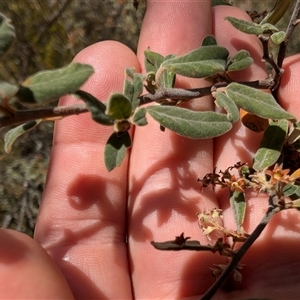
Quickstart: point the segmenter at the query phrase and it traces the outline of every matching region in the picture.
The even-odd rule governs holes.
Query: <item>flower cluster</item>
[[[201,182],[202,186],[202,187],[206,187],[210,185],[214,186],[219,185],[224,188],[228,187],[231,192],[238,191],[244,193],[246,186],[247,188],[248,182],[245,175],[249,173],[249,169],[246,165],[239,162],[233,166],[231,166],[224,171],[220,171],[218,175],[216,172],[216,168],[213,173],[206,174],[203,179],[199,179],[197,180]],[[236,170],[238,172],[233,173],[232,170]]]
[[[282,169],[282,166],[276,163],[272,170],[266,169],[257,172],[249,176],[251,179],[251,186],[260,192],[269,192],[273,191],[281,193],[284,186],[288,184],[294,184],[296,180],[300,177],[300,169],[297,170],[290,175],[289,176],[290,169]]]
[[[215,169],[213,173],[206,174],[202,179],[197,179],[202,183],[202,187],[206,187],[210,185],[214,186],[218,185],[224,188],[228,188],[232,192],[238,191],[239,192],[244,193],[246,188],[252,188],[260,193],[263,192],[281,192],[284,186],[288,184],[294,184],[296,180],[300,178],[300,169],[297,170],[290,175],[289,176],[290,170],[288,169],[283,169],[282,165],[276,164],[274,165],[273,169],[266,168],[257,172],[253,169],[244,164],[240,162],[228,168],[224,171],[220,171],[217,174]]]
[[[201,213],[197,213],[198,220],[198,224],[202,231],[205,236],[210,240],[211,240],[210,234],[215,231],[216,231],[222,234],[225,238],[231,237],[234,243],[239,242],[243,242],[247,239],[248,235],[243,231],[235,231],[226,229],[225,227],[221,225],[223,219],[222,210],[220,209],[215,208],[209,211],[205,211]]]

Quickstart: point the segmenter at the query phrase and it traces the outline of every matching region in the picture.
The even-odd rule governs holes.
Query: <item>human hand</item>
[[[100,126],[92,121],[89,114],[69,117],[57,122],[48,177],[35,233],[36,242],[20,233],[4,230],[0,230],[1,238],[0,255],[2,259],[0,295],[5,298],[62,299],[74,298],[79,299],[173,299],[193,297],[197,298],[215,282],[208,269],[215,264],[227,263],[224,259],[210,253],[178,252],[166,252],[155,250],[149,242],[171,240],[182,232],[204,244],[209,243],[197,226],[196,213],[218,207],[224,211],[224,222],[227,228],[234,228],[234,222],[225,194],[207,189],[201,191],[197,178],[211,172],[216,167],[223,170],[239,161],[250,163],[261,137],[237,123],[229,134],[213,140],[191,140],[176,135],[168,130],[161,132],[157,123],[148,118],[149,125],[135,129],[133,133],[133,147],[123,164],[110,173],[106,171],[102,156],[105,143],[111,132],[111,128]],[[260,46],[256,38],[237,31],[223,17],[247,18],[246,14],[233,7],[217,7],[211,11],[210,1],[206,1],[166,2],[148,1],[148,7],[142,28],[137,57],[123,45],[109,41],[92,45],[78,54],[75,60],[93,65],[96,72],[83,88],[100,99],[106,100],[111,92],[122,91],[125,67],[134,67],[137,72],[143,72],[143,51],[148,48],[164,55],[171,54],[181,55],[200,46],[204,35],[214,34],[219,44],[229,49],[232,54],[242,48],[248,50],[257,63],[247,70],[238,73],[239,81],[266,78],[264,64],[260,63],[261,55]],[[266,297],[271,298],[292,298],[300,292],[295,282],[299,281],[298,268],[299,255],[296,246],[299,242],[298,213],[287,211],[275,216],[261,237],[251,248],[244,259],[243,281],[239,286],[230,281],[218,294],[218,298]],[[286,72],[283,76],[280,94],[282,104],[299,119],[300,113],[296,103],[299,61],[298,56],[286,60]],[[267,209],[266,198],[252,196],[248,203],[249,216],[245,221],[245,231],[251,233]],[[209,98],[193,100],[190,106],[196,110],[213,110],[213,101]],[[208,85],[202,80],[179,77],[178,86],[194,88]],[[77,101],[66,96],[60,103],[66,105]]]

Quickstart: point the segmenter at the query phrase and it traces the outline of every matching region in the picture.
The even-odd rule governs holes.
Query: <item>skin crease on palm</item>
[[[87,114],[67,118],[57,122],[48,176],[36,229],[34,240],[20,233],[9,230],[0,230],[1,239],[0,252],[1,299],[163,299],[198,299],[214,282],[209,269],[214,264],[227,263],[216,254],[189,252],[167,252],[155,250],[149,242],[170,240],[181,233],[208,244],[197,224],[196,213],[218,207],[224,210],[224,225],[234,230],[233,216],[228,206],[228,200],[223,191],[208,189],[201,191],[196,179],[212,171],[215,166],[223,170],[239,161],[251,163],[251,157],[257,148],[261,136],[236,123],[231,132],[215,140],[189,140],[169,132],[161,132],[157,123],[149,117],[147,126],[138,128],[133,132],[133,147],[122,165],[109,173],[105,169],[102,155],[105,143],[111,132],[111,128],[96,125]],[[231,55],[242,48],[250,52],[256,63],[247,70],[234,75],[236,80],[265,79],[264,65],[260,62],[261,50],[256,37],[244,34],[234,29],[223,17],[230,16],[247,19],[247,15],[236,8],[221,6],[211,9],[210,0],[194,1],[149,1],[147,11],[142,28],[137,57],[122,44],[112,41],[106,41],[90,46],[77,55],[75,60],[93,65],[96,72],[82,88],[105,101],[111,93],[122,91],[125,67],[134,67],[137,72],[143,72],[143,51],[148,48],[164,55],[171,54],[181,55],[200,46],[204,36],[214,33],[219,44],[229,49]],[[299,265],[300,219],[298,213],[289,211],[276,215],[261,236],[250,249],[242,261],[245,265],[242,271],[243,279],[239,285],[230,280],[216,295],[214,299],[246,298],[295,299],[299,296]],[[286,59],[282,85],[279,92],[281,104],[299,119],[300,113],[297,103],[298,70],[300,66],[300,55]],[[251,194],[248,204],[248,215],[245,221],[245,230],[250,233],[261,219],[267,207],[266,198]],[[198,79],[190,79],[179,77],[176,86],[191,87],[207,86],[208,82]],[[196,110],[213,110],[212,98],[194,100],[189,106]],[[69,97],[61,98],[61,104],[70,104],[77,101]]]

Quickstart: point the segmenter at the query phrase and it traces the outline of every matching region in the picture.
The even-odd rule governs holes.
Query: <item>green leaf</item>
[[[226,92],[227,96],[231,98],[238,106],[246,111],[254,114],[260,117],[268,119],[284,119],[297,120],[294,116],[285,111],[276,101],[272,95],[254,88],[244,85],[236,83],[231,83],[226,87]]]
[[[294,126],[292,127],[294,127],[291,131],[287,139],[287,141],[288,143],[293,145],[293,148],[299,152],[300,152],[300,122],[297,122],[293,124]]]
[[[114,119],[119,120],[124,120],[129,118],[132,112],[132,106],[130,101],[127,97],[122,94],[118,93],[116,93],[111,95],[107,103],[106,114]]]
[[[19,91],[17,95],[21,103],[22,103],[26,106],[34,106],[51,102],[56,100],[63,95],[75,93],[86,81],[94,72],[92,66],[84,64],[76,63],[72,63],[67,66],[63,68],[47,71],[42,71],[37,73],[25,80]]]
[[[295,141],[293,144],[292,143],[294,149],[299,152],[300,152],[300,140]]]
[[[293,207],[297,209],[299,212],[300,210],[300,199],[295,199],[293,202]]]
[[[19,88],[19,86],[18,85],[9,83],[10,82],[1,81],[0,84],[0,100],[2,103],[2,100],[11,98],[13,96],[18,92]]]
[[[281,44],[284,41],[285,37],[285,32],[283,31],[278,31],[280,32],[273,33],[270,37],[273,43],[277,45]]]
[[[261,22],[261,24],[267,23],[266,22],[274,25],[275,24],[281,19],[288,9],[292,1],[293,0],[277,0],[274,7]]]
[[[166,61],[170,59],[172,59],[176,57],[176,55],[172,54],[167,55],[165,58],[164,56],[164,61]]]
[[[208,36],[205,36],[202,42],[202,46],[210,46],[217,45],[217,42],[214,36],[210,35],[206,35]]]
[[[42,120],[34,120],[18,126],[10,130],[5,134],[4,139],[5,144],[4,148],[6,153],[10,153],[12,148],[12,146],[16,139],[20,136],[36,127]]]
[[[145,52],[144,50],[145,62],[145,68],[147,73],[152,72],[156,73],[158,69],[164,60],[164,58],[161,54],[151,51],[148,48]]]
[[[278,28],[273,25],[269,23],[265,23],[261,25],[263,30],[263,33],[271,33],[280,31],[278,29]]]
[[[247,68],[253,63],[253,59],[250,56],[249,52],[245,50],[240,50],[232,57],[228,60],[227,65],[226,67],[227,71],[233,71],[242,70]]]
[[[231,4],[224,0],[212,0],[211,2],[212,6],[223,5],[232,6]]]
[[[225,19],[229,21],[234,27],[240,31],[241,31],[248,34],[260,35],[264,33],[269,33],[278,31],[278,29],[272,25],[267,23],[261,25],[256,23],[243,20],[232,17],[226,17]]]
[[[154,105],[146,108],[148,113],[157,121],[163,126],[173,131],[182,136],[188,137],[194,139],[200,139],[211,138],[216,137],[222,135],[230,130],[232,126],[225,115],[209,111],[207,112],[197,112],[187,109],[174,106],[170,106]]]
[[[238,232],[243,232],[243,230],[242,226],[244,221],[246,208],[246,204],[245,197],[244,193],[237,191],[233,191],[235,192],[230,192],[230,205],[233,212],[234,217]]]
[[[133,80],[133,86],[134,88],[132,98],[131,97],[132,110],[135,110],[139,105],[140,101],[138,98],[142,93],[144,88],[143,81],[143,76],[140,74],[135,74]]]
[[[138,96],[142,93],[143,89],[143,76],[140,74],[136,74],[134,73],[134,69],[126,69],[126,72],[127,78],[125,79],[123,91],[124,95],[129,99],[132,105],[132,110],[136,109],[137,106],[138,108],[139,102]]]
[[[281,154],[283,145],[288,131],[288,124],[287,120],[281,120],[277,122],[271,122],[265,132],[262,140],[258,150],[255,155],[254,158],[253,168],[257,171],[262,170],[276,163]]]
[[[170,72],[178,74],[188,77],[197,78],[201,78],[211,76],[219,72],[223,72],[225,69],[226,61],[229,54],[227,49],[223,47],[214,45],[215,46],[207,46],[201,47],[182,56],[169,59],[163,62],[161,66],[162,70],[166,69],[169,73]]]
[[[283,187],[283,192],[285,197],[289,197],[292,201],[293,207],[300,211],[300,186],[298,181],[297,181],[293,184],[287,184],[287,185]]]
[[[115,120],[105,114],[106,106],[100,101],[92,95],[90,93],[80,90],[79,90],[73,94],[77,97],[78,97],[85,102],[91,114],[93,120],[103,125],[113,125]]]
[[[127,68],[125,71],[125,78],[123,88],[123,93],[130,101],[132,98],[132,96],[134,92],[134,88],[132,82],[132,81],[134,74],[134,69],[132,68]]]
[[[300,186],[298,185],[291,184],[287,184],[283,187],[282,191],[285,197],[289,197],[292,199],[290,200],[295,200],[299,198],[300,198]]]
[[[216,106],[220,108],[223,107],[227,113],[227,115],[228,121],[233,122],[233,123],[238,121],[239,119],[239,110],[235,103],[227,96],[223,93],[222,92],[218,92],[213,96],[217,99],[215,101]]]
[[[148,124],[146,117],[146,110],[143,106],[142,108],[137,109],[134,114],[132,120],[134,124],[139,126],[143,126]]]
[[[104,154],[105,164],[108,171],[112,170],[116,167],[120,166],[126,154],[126,149],[130,147],[131,145],[131,140],[130,136],[128,132],[125,132],[121,134],[123,135],[118,135],[117,133],[113,133],[108,140],[106,145],[105,147]]]
[[[16,35],[15,36],[15,31],[14,27],[11,24],[11,20],[6,17],[2,14],[0,12],[0,57],[3,56],[13,43],[15,39]]]
[[[134,76],[135,72],[135,68],[126,68],[125,71],[125,76],[131,78],[131,80]]]
[[[155,81],[158,87],[170,88],[174,87],[176,78],[176,74],[173,72],[162,68],[162,69],[159,70],[163,72],[158,72],[158,76],[155,76]],[[164,59],[164,61],[167,61],[176,57],[175,55],[171,54],[169,55],[167,55]]]
[[[152,77],[152,74],[156,74],[161,65],[164,61],[167,61],[175,57],[175,55],[171,54],[164,57],[161,55],[157,53],[153,52],[149,50],[147,50],[143,53],[145,53],[145,67],[148,74]],[[155,84],[158,86],[163,87],[173,87],[175,83],[175,76],[174,72],[167,72],[164,70],[156,80]],[[149,81],[147,86],[149,92],[154,92],[154,87],[152,83],[150,82]]]
[[[159,87],[168,88],[173,88],[175,84],[176,74],[173,72],[166,69],[159,75],[161,75],[158,79],[158,85]]]
[[[298,141],[299,141],[300,137],[300,128],[297,126],[295,126],[291,129],[290,127],[290,132],[286,140],[287,143],[291,145],[292,144],[293,144]]]

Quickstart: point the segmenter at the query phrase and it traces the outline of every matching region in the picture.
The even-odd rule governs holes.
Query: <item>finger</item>
[[[299,267],[300,255],[298,249],[300,239],[299,228],[299,211],[295,210],[284,210],[274,216],[261,236],[255,243],[248,252],[243,261],[246,265],[243,271],[243,279],[242,283],[239,287],[240,293],[233,296],[241,298],[246,297],[264,297],[284,299],[293,299],[299,292],[299,286],[292,283],[299,281]],[[300,63],[300,55],[296,55],[285,59],[283,66],[284,71],[278,92],[278,98],[281,105],[298,119],[300,118],[300,108],[298,102],[298,88],[300,77],[299,71]],[[256,210],[257,205],[252,207]],[[250,289],[254,292],[249,294]],[[292,157],[285,157],[289,160]]]
[[[278,95],[280,103],[284,109],[288,110],[291,113],[299,120],[300,118],[300,108],[298,98],[299,77],[300,55],[298,54],[293,56],[286,58],[283,65],[284,72],[282,76],[279,90]]]
[[[73,299],[72,294],[64,277],[60,271],[40,245],[26,235],[16,231],[0,229],[0,276],[1,280],[0,291],[1,299],[44,299],[46,294],[48,299]]]
[[[35,237],[42,245],[64,273],[76,298],[81,299],[91,298],[96,299],[115,299],[119,297],[131,298],[130,278],[128,273],[127,252],[125,243],[126,229],[126,202],[127,158],[121,166],[110,173],[106,171],[103,158],[104,148],[107,140],[112,132],[112,128],[103,126],[92,121],[89,114],[66,118],[56,123],[49,172],[39,216]],[[107,100],[111,92],[121,92],[123,87],[124,75],[125,68],[132,67],[139,68],[136,57],[127,47],[116,42],[109,41],[96,44],[85,49],[77,55],[74,61],[90,64],[94,67],[95,73],[82,88],[101,100]],[[68,105],[78,101],[68,96],[63,99],[59,104]]]
[[[234,7],[220,6],[214,7],[214,33],[219,44],[225,47],[229,50],[231,56],[241,49],[247,50],[255,61],[246,71],[233,72],[232,77],[238,81],[248,81],[252,80],[265,79],[267,76],[265,65],[261,62],[262,51],[258,40],[256,36],[246,34],[234,28],[224,17],[230,16],[251,21],[248,15],[244,12]],[[238,122],[233,125],[233,129],[228,133],[216,139],[215,148],[215,156],[214,163],[218,170],[224,171],[229,167],[234,165],[239,162],[246,163],[251,166],[253,157],[259,146],[262,137],[262,133],[257,133],[250,130],[241,124],[241,122]],[[255,213],[250,214],[248,212],[244,223],[244,228],[247,232],[251,232],[256,225],[261,219],[267,207],[267,201],[265,197],[255,197],[257,193],[247,194],[247,199],[248,209],[255,204]],[[232,211],[229,207],[229,196],[227,189],[217,189],[218,196],[220,207],[223,211],[224,215],[224,221],[226,228],[234,230],[236,226]]]
[[[299,261],[299,254],[296,249],[299,242],[299,237],[297,225],[299,221],[299,213],[292,211],[283,211],[275,216],[259,238],[243,258],[241,263],[245,265],[241,271],[243,277],[242,282],[228,281],[223,294],[218,297],[232,298],[255,297],[267,297],[290,298],[299,292],[299,288],[292,284],[299,279],[298,268],[295,262]],[[261,135],[254,134],[238,123],[229,134],[218,139],[216,145],[216,165],[223,170],[239,161],[252,163],[252,158],[258,147],[261,139]],[[262,54],[255,37],[248,36],[228,27],[225,22],[220,21],[227,15],[247,19],[246,15],[233,11],[236,9],[215,9],[215,33],[219,42],[224,38],[224,47],[233,47],[235,51],[241,49],[237,46],[240,41],[244,41],[242,47],[250,52],[254,58],[258,57]],[[284,66],[285,72],[282,79],[279,91],[279,99],[282,106],[299,118],[300,112],[297,102],[297,86],[300,79],[298,75],[300,56],[287,60]],[[268,204],[267,197],[246,193],[247,203],[246,219],[244,227],[248,233],[251,233],[261,220],[267,209]],[[220,206],[224,211],[224,222],[227,229],[236,229],[232,212],[228,207],[229,203],[228,194],[219,194]],[[265,78],[266,74],[257,62],[247,73],[242,72],[240,80],[251,80]]]
[[[300,238],[299,229],[299,212],[296,210],[284,210],[274,216],[260,237],[249,250],[241,262],[245,265],[242,271],[243,279],[241,284],[232,283],[231,288],[232,291],[236,286],[236,290],[229,294],[223,296],[229,298],[239,298],[250,297],[254,298],[261,297],[284,299],[293,299],[299,292],[299,286],[293,283],[299,281],[299,266],[300,256],[298,248]],[[279,103],[299,120],[300,115],[300,109],[298,103],[298,91],[300,56],[296,55],[285,59],[283,67],[284,71],[278,93]],[[250,214],[255,214],[258,203],[253,201],[253,205],[250,209]]]
[[[132,263],[132,275],[135,297],[144,299],[163,298],[176,299],[196,295],[204,291],[213,281],[208,268],[211,262],[211,255],[186,252],[162,252],[154,249],[150,244],[150,240],[163,241],[174,239],[183,232],[187,236],[207,242],[206,238],[201,238],[201,233],[197,225],[196,213],[202,210],[208,210],[217,206],[212,192],[208,190],[201,192],[197,179],[213,169],[212,158],[213,148],[213,140],[192,140],[178,136],[168,130],[164,132],[160,131],[158,123],[153,121],[148,115],[148,126],[136,128],[130,162],[129,213],[131,219],[129,227],[129,239],[130,255]],[[138,57],[143,65],[143,52],[148,48],[163,55],[173,54],[182,55],[200,46],[205,35],[211,34],[210,1],[148,1],[148,6],[142,27],[138,51]],[[201,80],[180,78],[176,83],[189,88],[209,85]],[[192,104],[194,110],[209,110],[213,108],[211,99],[199,99]],[[201,274],[202,268],[206,271]],[[197,263],[201,264],[200,270]]]

